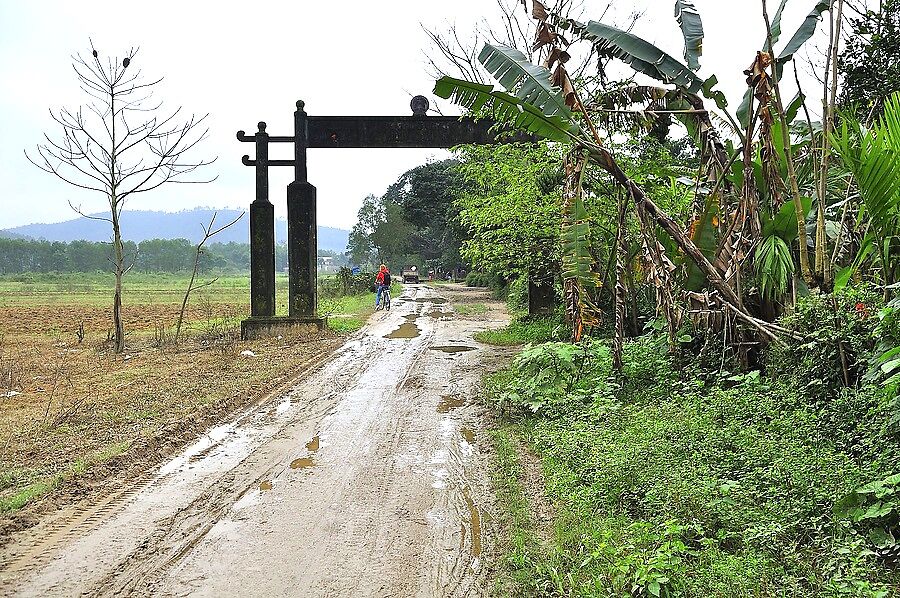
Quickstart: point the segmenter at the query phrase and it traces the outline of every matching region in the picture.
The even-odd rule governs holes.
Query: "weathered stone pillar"
[[[259,122],[256,137],[256,197],[250,207],[250,259],[251,281],[251,317],[273,317],[275,313],[275,228],[274,206],[269,200],[268,171],[268,135],[265,131],[267,123]]]
[[[295,125],[295,180],[288,186],[287,195],[288,260],[289,264],[289,316],[294,317],[314,317],[317,310],[317,272],[316,268],[317,250],[316,188],[307,181],[307,155],[308,139],[307,118],[302,101],[298,101],[294,115]]]

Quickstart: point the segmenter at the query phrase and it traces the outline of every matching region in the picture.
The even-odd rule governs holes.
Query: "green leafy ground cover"
[[[810,299],[786,322],[801,327],[805,318],[817,322],[822,338],[773,353],[769,376],[756,371],[742,374],[706,373],[690,359],[673,361],[652,337],[627,343],[623,375],[613,375],[609,347],[600,341],[575,345],[553,342],[526,347],[510,368],[486,380],[486,396],[508,422],[495,435],[495,481],[510,531],[504,570],[498,582],[502,595],[541,596],[893,596],[900,592],[898,565],[900,525],[900,443],[890,391],[866,382],[823,391],[815,369],[806,377],[796,370],[804,363],[832,367],[838,355],[832,332],[844,329],[845,352],[854,368],[866,357],[855,342],[873,344],[872,323],[854,327],[843,319],[859,317],[859,297],[852,296],[854,312],[842,309],[833,330],[822,321],[823,300]],[[522,503],[520,466],[512,449],[517,438],[541,456],[547,496],[557,508],[551,542],[537,540]]]

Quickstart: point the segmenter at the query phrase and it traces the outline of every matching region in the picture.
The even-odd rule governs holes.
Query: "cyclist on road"
[[[378,274],[376,276],[376,298],[375,305],[376,311],[379,307],[381,302],[382,295],[385,289],[390,289],[391,283],[391,275],[388,268],[385,264],[381,264]]]

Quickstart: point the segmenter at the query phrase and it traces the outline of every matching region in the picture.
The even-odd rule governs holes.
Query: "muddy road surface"
[[[378,312],[323,365],[285,395],[241,413],[236,419],[216,426],[181,453],[102,500],[65,510],[23,534],[0,553],[0,595],[27,596],[119,595],[162,596],[478,596],[486,591],[484,558],[492,539],[486,508],[491,502],[484,462],[478,451],[478,408],[471,403],[485,368],[498,359],[496,352],[473,341],[475,331],[503,324],[505,316],[495,308],[476,318],[452,313],[455,300],[472,301],[472,290],[407,286],[388,312]]]

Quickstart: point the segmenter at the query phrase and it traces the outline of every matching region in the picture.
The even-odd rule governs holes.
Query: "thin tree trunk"
[[[124,273],[124,249],[122,241],[118,212],[115,205],[116,200],[115,191],[111,196],[113,239],[115,250],[114,262],[115,276],[115,281],[113,315],[113,320],[115,332],[115,352],[120,353],[124,351],[125,345],[125,336],[121,310],[122,310],[122,280]]]
[[[624,259],[627,254],[627,248],[625,240],[626,202],[621,190],[618,195],[617,210],[616,257],[615,315],[615,330],[613,360],[616,371],[622,371],[623,367],[622,357],[624,344],[626,309],[626,268]]]
[[[202,248],[202,243],[196,249],[195,260],[190,281],[182,303],[178,318],[174,340],[174,343],[177,345],[179,338],[185,312],[189,297],[193,289],[197,274],[198,274],[199,264]]]
[[[825,223],[825,199],[827,192],[827,182],[829,169],[831,133],[834,127],[834,113],[838,88],[838,62],[843,15],[844,0],[832,0],[830,15],[831,21],[831,39],[827,66],[831,71],[825,75],[830,77],[830,87],[825,90],[823,111],[824,117],[822,154],[819,175],[819,195],[817,219],[816,250],[816,271],[824,282],[826,287],[830,287],[833,279],[832,263],[827,252],[827,237]],[[837,10],[835,15],[834,6],[837,2]]]
[[[787,164],[788,175],[794,202],[795,214],[798,225],[798,240],[799,244],[801,273],[807,285],[812,285],[814,281],[808,255],[808,246],[805,222],[805,215],[803,211],[798,181],[793,159],[793,153],[780,90],[777,62],[772,45],[771,23],[768,12],[766,0],[762,0],[763,17],[766,25],[769,54],[772,60],[772,80],[778,114],[781,122],[783,149]]]

